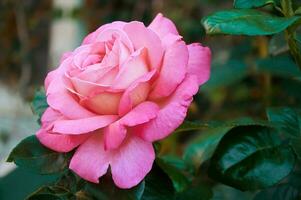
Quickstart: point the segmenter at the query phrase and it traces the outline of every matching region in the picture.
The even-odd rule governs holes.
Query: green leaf
[[[258,60],[257,63],[257,71],[262,72],[269,73],[269,74],[281,77],[292,78],[301,77],[301,72],[298,68],[298,67],[292,59],[288,56],[275,56],[277,57],[272,57]]]
[[[183,157],[185,161],[191,165],[196,169],[204,162],[210,158],[213,154],[218,144],[224,135],[231,129],[236,126],[249,125],[261,125],[268,126],[269,124],[263,121],[255,120],[248,118],[243,118],[224,122],[209,122],[205,123],[189,122],[184,122],[182,126],[177,130],[179,131],[196,130],[200,130],[205,128],[209,128],[207,130],[203,130],[199,137],[195,138],[193,142],[188,145],[185,149]]]
[[[247,66],[242,61],[238,60],[231,60],[225,64],[215,65],[212,68],[211,76],[210,79],[202,88],[203,91],[211,91],[222,87],[226,87],[232,84],[236,83],[241,80],[247,76]]]
[[[264,6],[268,4],[273,4],[276,2],[273,0],[234,0],[234,7],[237,8],[255,8]]]
[[[107,200],[117,199],[120,200],[140,200],[143,194],[145,186],[145,182],[143,180],[141,183],[134,187],[130,189],[120,189],[116,187],[112,180],[112,178],[110,175],[106,175],[103,177],[101,177],[100,182],[99,184],[87,183],[85,187],[85,192],[86,192],[96,199]]]
[[[296,11],[295,9],[295,14],[297,15],[301,15],[301,5],[299,8],[298,7]]]
[[[57,173],[62,171],[67,168],[69,160],[69,155],[65,153],[59,153],[51,150],[43,146],[38,140],[35,135],[33,135],[26,138],[19,143],[12,151],[9,156],[7,160],[9,162],[14,162],[16,165],[30,169],[41,174],[46,174]]]
[[[209,186],[198,184],[200,185],[192,186],[191,186],[184,191],[176,194],[176,200],[208,200],[212,198],[213,194],[211,188],[207,187]]]
[[[211,200],[251,200],[253,195],[248,192],[243,192],[232,187],[226,186],[228,185],[219,184],[213,187],[213,194],[214,194]]]
[[[182,171],[172,164],[173,164],[170,159],[162,157],[158,157],[156,160],[156,162],[161,169],[168,175],[171,180],[176,191],[179,192],[183,191],[189,184],[189,180],[188,179]],[[175,161],[173,160],[172,160],[173,162]]]
[[[46,95],[44,90],[42,89],[38,90],[35,93],[33,100],[31,104],[33,112],[37,115],[39,116],[39,122],[40,120],[40,119],[45,110],[47,109],[48,105]]]
[[[142,198],[142,200],[173,200],[175,197],[175,191],[173,185],[171,181],[167,175],[161,168],[156,165],[158,164],[154,164],[152,169],[150,173],[146,176],[145,181],[145,187],[144,192]]]
[[[64,188],[56,186],[44,186],[40,188],[28,197],[27,196],[26,200],[68,200],[74,198],[73,194]]]
[[[253,36],[258,35],[269,35],[278,33],[284,30],[295,22],[301,18],[299,17],[294,17],[288,18],[272,16],[268,14],[256,10],[248,9],[231,9],[233,10],[221,11],[217,12],[204,18],[202,22],[207,34],[220,34],[243,35]]]
[[[268,108],[267,110],[267,114],[269,121],[273,122],[275,125],[279,127],[282,132],[287,134],[293,137],[301,137],[301,121],[299,121],[299,117],[297,112],[293,109],[291,108],[286,107],[282,108]]]
[[[289,174],[293,169],[295,162],[295,155],[291,147],[285,144],[283,144],[278,134],[273,128],[262,126],[240,126],[232,129],[222,138],[211,160],[209,171],[211,177],[223,183],[242,190],[254,190],[268,187],[277,183]]]

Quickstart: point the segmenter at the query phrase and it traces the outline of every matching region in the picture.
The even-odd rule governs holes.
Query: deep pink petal
[[[188,73],[192,75],[196,75],[197,76],[199,85],[203,84],[209,79],[210,75],[211,56],[211,52],[209,48],[208,47],[204,47],[199,43],[195,43],[188,45],[189,56],[188,67]]]
[[[172,34],[179,35],[179,34],[174,23],[169,19],[165,17],[160,13],[154,18],[154,19],[148,27],[149,28],[155,32],[162,40],[166,35],[171,33]]]
[[[111,170],[113,179],[115,184],[120,188],[127,189],[135,186],[141,182],[151,169],[155,158],[155,153],[153,147],[151,143],[143,140],[135,136],[131,136],[121,145],[119,149],[112,151]]]
[[[114,115],[102,115],[98,116],[74,120],[59,120],[54,122],[53,131],[54,132],[58,133],[74,135],[92,132],[93,131],[107,126],[113,122],[117,120],[118,116]]]
[[[99,181],[98,179],[107,172],[108,166],[109,166],[110,152],[104,150],[104,146],[103,137],[101,133],[96,133],[92,136],[81,145],[79,147],[76,151],[71,160],[69,167],[72,170],[81,177],[86,180],[96,183],[100,182]]]
[[[166,49],[161,70],[159,77],[155,84],[154,88],[150,94],[150,99],[156,99],[169,96],[171,94],[172,94],[185,77],[187,70],[188,60],[189,56],[187,47],[185,43],[179,38],[172,35],[168,35],[173,39],[176,39],[170,45],[166,47]],[[169,40],[166,41],[170,42]]]
[[[152,69],[158,69],[161,65],[161,63],[163,55],[163,50],[160,38],[151,30],[145,27],[143,23],[135,21],[129,23],[124,26],[124,31],[125,31],[132,42],[136,50],[142,48],[146,48],[148,53],[149,59],[151,66]]]
[[[152,102],[143,102],[137,106],[119,120],[117,121],[105,128],[104,132],[105,136],[105,149],[110,150],[118,148],[126,137],[127,130],[126,127],[130,127],[134,126],[148,122],[156,117],[159,110],[159,106]]]
[[[35,134],[40,142],[48,148],[58,152],[68,152],[72,150],[85,141],[89,136],[88,134],[80,135],[64,135],[53,133],[50,132],[42,128]]]
[[[156,118],[147,123],[141,125],[136,127],[133,131],[138,135],[144,139],[151,142],[162,139],[166,137],[176,129],[184,120],[186,116],[188,108],[193,99],[193,95],[197,93],[198,89],[198,84],[196,76],[189,76],[185,78],[185,79],[177,89],[173,95],[168,101],[164,103]]]
[[[121,125],[119,121],[116,121],[104,129],[104,134],[105,148],[106,150],[110,150],[115,149],[120,146],[121,142],[122,143],[126,136],[127,131],[125,126]]]

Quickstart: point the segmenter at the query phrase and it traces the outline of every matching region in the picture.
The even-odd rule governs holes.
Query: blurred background
[[[94,0],[45,0],[41,1],[29,0],[0,0],[0,199],[22,199],[42,182],[52,181],[53,177],[40,177],[21,170],[14,170],[15,166],[4,162],[8,154],[15,145],[23,138],[34,133],[38,129],[37,118],[32,114],[30,104],[36,89],[42,86],[46,73],[56,67],[63,52],[71,51],[80,44],[84,36],[103,24],[117,20],[129,21],[134,20],[143,21],[147,26],[159,11],[174,21],[180,33],[187,43],[200,42],[211,48],[213,56],[212,75],[210,81],[201,89],[190,109],[188,120],[214,120],[233,119],[246,116],[264,119],[266,106],[301,106],[301,81],[292,79],[296,73],[300,73],[288,54],[283,35],[278,35],[271,37],[236,37],[224,36],[206,37],[200,22],[203,17],[215,11],[232,8],[233,0],[220,1],[216,0]],[[187,134],[173,136],[162,142],[162,153],[180,154],[187,141],[191,139],[194,135]],[[13,194],[9,192],[11,187],[17,188],[21,192]],[[266,11],[278,13],[267,6]]]

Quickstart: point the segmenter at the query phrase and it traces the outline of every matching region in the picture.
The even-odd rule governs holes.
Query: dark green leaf
[[[301,7],[299,7],[295,12],[296,15],[301,15]]]
[[[273,0],[234,0],[234,7],[237,8],[255,8],[264,6],[268,4],[273,4],[276,2]]]
[[[47,109],[48,105],[45,92],[42,88],[41,90],[36,91],[34,98],[31,104],[32,105],[32,109],[35,114],[39,116],[39,121],[41,117],[45,110]]]
[[[273,122],[276,126],[280,128],[282,132],[294,137],[301,137],[301,121],[299,121],[299,117],[297,112],[294,109],[290,108],[268,108],[267,110],[267,114],[269,121]]]
[[[30,200],[70,200],[73,196],[74,195],[64,188],[56,186],[44,186],[40,188],[28,197],[25,199]]]
[[[183,191],[189,184],[189,180],[188,179],[182,171],[170,162],[170,160],[163,157],[162,158],[158,158],[157,157],[156,162],[161,169],[168,175],[172,182],[174,187],[175,188],[177,192]]]
[[[253,196],[250,192],[243,192],[232,187],[221,184],[217,184],[219,185],[214,186],[213,191],[213,196],[211,200],[251,200]]]
[[[198,185],[194,186],[191,186],[184,191],[176,195],[176,200],[208,200],[212,198],[213,194],[211,188],[205,185]]]
[[[231,9],[233,10],[221,11],[217,12],[204,18],[202,22],[206,30],[207,34],[220,34],[243,35],[247,35],[251,36],[260,35],[269,35],[278,33],[284,30],[295,22],[301,18],[299,17],[294,17],[288,18],[272,16],[262,12],[256,10],[246,9]]]
[[[168,176],[164,173],[162,169],[160,169],[155,163],[150,173],[146,176],[145,181],[145,189],[142,198],[142,200],[173,200],[175,197],[175,191],[172,183]]]
[[[140,200],[142,196],[144,191],[145,185],[144,181],[143,181],[138,185],[130,189],[120,189],[116,187],[112,180],[112,178],[110,175],[106,175],[100,179],[100,183],[99,184],[87,183],[86,186],[85,191],[89,194],[95,199],[108,200],[116,199],[121,200]]]
[[[301,72],[298,68],[298,67],[292,59],[288,56],[277,56],[275,57],[274,57],[263,59],[257,61],[257,70],[260,72],[264,72],[269,73],[272,75],[283,77],[292,78],[301,77]]]
[[[51,150],[43,146],[38,140],[35,135],[33,135],[26,138],[19,143],[12,151],[9,156],[7,160],[9,162],[15,162],[16,165],[30,169],[37,172],[41,174],[48,174],[60,172],[67,168],[69,160],[69,156],[64,153],[59,153]]]
[[[198,130],[202,130],[201,135],[194,139],[194,141],[188,145],[184,152],[184,160],[191,165],[196,169],[205,161],[211,157],[216,147],[220,141],[223,136],[231,129],[236,126],[247,125],[263,125],[268,126],[269,124],[267,122],[256,120],[249,118],[243,118],[224,122],[209,122],[205,123],[191,122],[185,122],[177,131]],[[204,128],[208,128],[204,130]]]
[[[287,42],[285,38],[285,36],[284,32],[282,32],[275,35],[273,35],[269,43],[269,54],[273,56],[276,56],[285,52],[289,51],[289,48]]]
[[[261,126],[240,126],[232,129],[223,137],[216,150],[212,158],[211,163],[209,168],[211,177],[223,183],[237,188],[241,190],[254,190],[268,187],[274,185],[288,175],[294,167],[295,159],[295,155],[290,146],[283,144],[279,136],[275,130],[269,127]]]

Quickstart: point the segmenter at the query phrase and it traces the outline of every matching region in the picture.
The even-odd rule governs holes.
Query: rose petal
[[[58,133],[74,135],[86,133],[91,132],[93,131],[107,126],[118,119],[118,116],[114,115],[103,115],[99,116],[96,116],[88,118],[79,119],[75,120],[59,120],[54,122],[53,131],[54,132]]]
[[[162,139],[166,137],[176,129],[183,121],[186,116],[188,108],[190,104],[193,99],[193,95],[197,93],[198,89],[198,84],[196,76],[187,76],[185,79],[177,89],[171,98],[166,102],[158,113],[157,117],[149,122],[139,126],[135,127],[134,133],[135,133],[144,139],[151,142]]]
[[[160,38],[164,38],[166,35],[171,33],[176,35],[180,35],[179,34],[176,27],[173,22],[169,19],[165,17],[160,13],[159,13],[151,23],[148,27],[149,28],[155,32]]]
[[[144,179],[144,177],[148,174],[152,167],[155,157],[155,153],[152,144],[137,137],[131,136],[124,142],[120,148],[115,151],[112,151],[111,171],[114,182],[118,187],[125,189],[130,188],[135,186]]]
[[[137,106],[131,111],[119,120],[110,125],[104,130],[105,137],[105,149],[110,150],[118,148],[126,137],[126,131],[127,133],[126,127],[130,127],[145,123],[156,117],[159,110],[159,106],[152,102],[143,102]]]
[[[150,99],[156,99],[169,96],[171,94],[172,94],[177,87],[183,80],[187,71],[188,58],[189,58],[188,50],[185,43],[178,37],[172,35],[168,35],[174,40],[168,47],[167,45],[162,66],[161,71],[153,89],[150,94]],[[170,42],[170,38],[169,40],[168,37],[166,42]]]
[[[77,149],[71,160],[69,167],[72,170],[81,177],[87,180],[96,183],[100,182],[98,181],[99,177],[100,177],[106,173],[109,165],[110,153],[105,151],[104,148],[103,137],[101,133],[97,133],[93,135]]]
[[[189,45],[188,46],[189,55],[188,68],[188,73],[192,75],[196,75],[197,76],[199,85],[201,85],[205,83],[209,79],[210,75],[211,56],[211,52],[209,48],[208,47],[204,47],[199,43],[194,43]]]
[[[115,89],[126,89],[133,82],[148,72],[148,69],[146,61],[147,59],[147,53],[145,48],[143,48],[138,50],[133,54],[129,58],[123,65],[120,70],[116,78],[112,84],[112,88]]]
[[[132,42],[134,46],[135,49],[146,48],[148,53],[149,59],[149,61],[151,65],[151,69],[156,69],[160,68],[163,55],[163,50],[160,38],[151,30],[145,27],[143,23],[135,21],[127,24],[123,28]]]
[[[84,142],[84,141],[90,136],[86,134],[82,135],[64,135],[53,133],[50,132],[42,128],[35,134],[40,142],[48,148],[58,152],[68,152],[72,150]]]
[[[122,96],[120,101],[119,108],[118,112],[120,116],[122,116],[129,112],[132,108],[145,100],[148,96],[150,89],[150,81],[154,76],[156,72],[156,70],[152,70],[152,71],[144,75],[131,84],[126,90]]]

